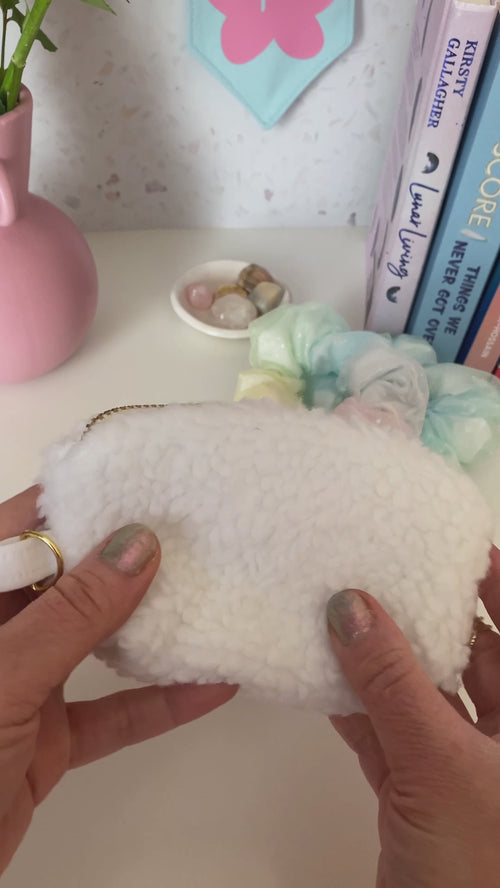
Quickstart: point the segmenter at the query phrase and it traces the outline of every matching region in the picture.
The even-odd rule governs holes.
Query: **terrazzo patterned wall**
[[[35,113],[31,188],[59,205],[85,230],[167,227],[313,227],[368,223],[401,82],[415,0],[358,0],[355,44],[323,74],[276,127],[266,132],[226,89],[192,58],[187,47],[187,0],[113,0],[116,17],[71,0],[55,0],[46,21],[46,30],[60,48],[54,57],[37,47],[25,78],[35,97]]]

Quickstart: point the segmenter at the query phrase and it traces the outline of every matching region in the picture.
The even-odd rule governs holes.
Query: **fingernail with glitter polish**
[[[158,549],[158,541],[153,532],[143,524],[130,524],[117,531],[106,544],[100,554],[102,560],[122,573],[132,576],[137,576],[154,557]]]
[[[358,592],[348,589],[334,594],[327,603],[327,616],[329,624],[336,637],[345,647],[358,638],[367,634],[372,628],[375,622],[375,615]]]

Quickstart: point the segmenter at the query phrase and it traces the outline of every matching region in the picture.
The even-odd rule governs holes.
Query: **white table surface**
[[[32,829],[2,883],[5,888],[127,888],[321,888],[372,888],[378,849],[375,803],[352,756],[321,716],[236,699],[220,711],[168,735],[68,775],[37,814]],[[174,316],[168,298],[171,281],[189,266],[217,257],[261,262],[287,283],[297,298],[332,302],[354,327],[361,325],[364,277],[364,230],[348,228],[332,230],[246,231],[167,231],[108,233],[88,236],[99,270],[101,297],[96,322],[83,347],[67,364],[39,380],[16,386],[0,386],[0,414],[2,418],[0,500],[31,484],[38,470],[40,449],[72,427],[76,421],[117,404],[232,399],[237,373],[248,365],[248,342],[213,339],[191,329]],[[111,692],[126,684],[90,657],[75,673],[68,686],[69,698],[87,698]],[[500,534],[500,458],[494,458],[475,471],[474,476],[496,510],[498,543]]]

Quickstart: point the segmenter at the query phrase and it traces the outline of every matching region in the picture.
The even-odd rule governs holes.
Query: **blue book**
[[[481,350],[485,344],[484,340],[492,335],[493,319],[488,317],[490,308],[493,302],[498,302],[500,298],[497,294],[500,289],[500,252],[499,253],[491,277],[480,301],[457,358],[458,363],[465,363],[490,373],[495,369],[496,362],[493,358],[493,366],[490,352],[483,356]]]
[[[491,273],[500,245],[500,19],[497,19],[481,78],[445,201],[443,210],[419,287],[406,332],[424,338],[432,344],[441,362],[452,362],[456,360],[470,323]]]

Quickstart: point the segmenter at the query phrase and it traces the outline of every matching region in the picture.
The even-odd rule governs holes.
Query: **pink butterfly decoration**
[[[234,64],[244,64],[256,58],[275,40],[284,53],[296,59],[310,59],[319,54],[323,48],[325,39],[322,28],[316,17],[321,12],[332,5],[333,0],[208,0],[212,5],[227,17],[222,28],[222,49],[227,59]]]

